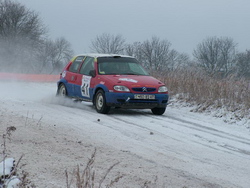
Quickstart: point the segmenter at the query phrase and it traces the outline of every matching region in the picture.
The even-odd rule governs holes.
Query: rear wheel
[[[103,90],[99,90],[99,92],[98,90],[95,96],[94,102],[94,106],[95,106],[97,112],[99,113],[106,114],[109,112],[110,108],[111,107],[106,105],[106,101],[105,94]]]
[[[156,108],[158,107],[151,109],[152,113],[156,115],[160,115],[164,114],[164,113],[166,109],[167,108]]]
[[[67,92],[66,88],[64,84],[60,84],[58,88],[57,95],[57,96],[66,97],[67,96]]]

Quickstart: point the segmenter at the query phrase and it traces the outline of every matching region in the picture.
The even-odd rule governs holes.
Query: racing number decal
[[[89,90],[91,78],[91,76],[89,76],[83,75],[82,79],[81,92],[82,96],[86,97],[90,97]]]

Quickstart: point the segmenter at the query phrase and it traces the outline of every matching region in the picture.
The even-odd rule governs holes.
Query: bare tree
[[[131,56],[135,57],[138,61],[142,62],[142,61],[144,58],[142,52],[142,43],[138,42],[135,42],[131,44],[127,44],[124,50],[124,53],[130,56]]]
[[[122,53],[125,47],[125,39],[120,35],[113,35],[105,33],[101,34],[103,35],[98,36],[93,40],[92,40],[90,49],[98,53],[112,53],[117,54]]]
[[[133,56],[148,70],[152,73],[163,74],[164,74],[169,71],[173,71],[187,65],[190,61],[188,55],[178,53],[176,50],[170,49],[171,43],[166,40],[160,40],[160,39],[156,37],[152,37],[152,39],[151,40],[147,40],[142,43],[140,42],[135,42],[132,44],[127,45],[125,49],[125,53],[128,55]]]
[[[173,71],[181,69],[190,69],[191,62],[190,59],[189,55],[188,55],[184,53],[178,53],[177,57],[176,55],[172,65],[169,69],[169,70]]]
[[[61,72],[61,67],[65,65],[72,57],[73,53],[73,51],[70,44],[65,38],[62,37],[55,40],[55,50],[56,48],[53,58],[54,56],[54,60],[52,62],[53,71],[57,71],[60,70]]]
[[[3,0],[5,1],[0,1],[0,32],[0,36],[2,39],[11,40],[11,42],[14,38],[16,41],[21,40],[29,39],[29,41],[37,42],[40,38],[42,35],[46,33],[46,31],[41,22],[38,15],[33,11],[28,10],[27,8],[19,3],[10,1],[11,0]]]
[[[13,70],[14,67],[20,71],[22,71],[23,66],[26,63],[32,63],[31,59],[33,58],[34,51],[36,51],[41,43],[41,39],[46,33],[46,29],[42,24],[38,16],[35,12],[29,10],[24,6],[19,3],[8,0],[0,1],[0,53],[2,60],[1,66],[8,70]],[[24,71],[26,71],[28,67],[25,67]]]
[[[209,74],[211,75],[215,75],[219,73],[224,73],[222,74],[226,75],[232,72],[235,66],[236,49],[235,51],[235,49],[236,45],[232,39],[225,37],[226,38],[209,37],[202,42],[203,43],[198,44],[196,50],[194,50],[193,54],[196,59],[201,67]]]
[[[62,38],[59,38],[54,41],[52,40],[48,40],[44,41],[43,45],[38,54],[37,53],[37,57],[40,63],[40,71],[43,72],[52,74],[53,73],[58,73],[67,62],[72,58],[73,52],[70,44],[65,38],[61,37]]]
[[[141,60],[143,63],[144,67],[145,67],[152,72],[158,72],[158,73],[166,71],[173,70],[173,69],[177,62],[177,59],[180,58],[179,54],[176,50],[169,48],[171,47],[171,43],[167,40],[160,40],[160,39],[156,37],[152,37],[152,39],[151,40],[147,40],[143,42],[140,49],[142,54],[142,58]]]
[[[246,52],[241,53],[237,54],[237,73],[239,77],[245,77],[250,78],[250,50],[246,50]]]
[[[210,37],[212,38],[208,38],[198,45],[196,49],[193,53],[194,56],[200,64],[202,68],[210,74],[215,73],[213,72],[219,71],[222,67],[222,66],[219,61],[220,47],[219,41],[218,41],[216,37]]]
[[[222,66],[223,64],[222,71],[224,72],[225,76],[229,75],[231,73],[235,72],[236,68],[236,48],[237,44],[231,38],[225,37],[220,39],[221,41],[221,54],[220,59]]]

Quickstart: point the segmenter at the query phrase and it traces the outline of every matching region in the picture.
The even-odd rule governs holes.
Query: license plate
[[[134,97],[136,99],[155,99],[155,95],[147,95],[139,94],[135,94]]]

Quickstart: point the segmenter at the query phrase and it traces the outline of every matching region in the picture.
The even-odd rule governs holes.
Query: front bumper
[[[133,93],[119,93],[107,92],[106,95],[106,104],[109,106],[126,108],[143,109],[151,109],[157,107],[161,108],[165,108],[167,106],[169,95],[167,94],[152,94],[155,95],[155,99],[135,99]],[[143,95],[150,95],[148,94],[144,94],[143,92]]]

